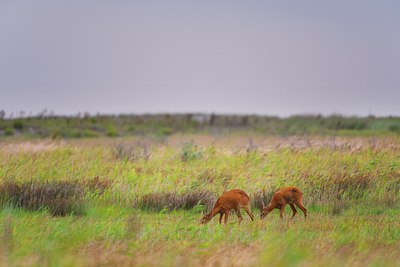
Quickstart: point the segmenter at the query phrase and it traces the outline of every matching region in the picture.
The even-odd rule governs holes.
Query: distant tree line
[[[252,132],[262,134],[279,135],[324,134],[328,135],[337,134],[383,134],[387,133],[400,134],[400,117],[348,117],[337,115],[326,116],[316,115],[301,115],[284,118],[273,116],[251,115],[227,115],[194,113],[180,114],[149,114],[137,115],[133,114],[119,115],[91,115],[87,113],[79,113],[75,116],[57,116],[52,112],[45,111],[33,116],[22,112],[18,117],[8,116],[4,111],[0,111],[0,137],[11,136],[22,136],[62,138],[100,137],[105,136],[111,137],[139,135],[167,136],[176,133],[200,133],[227,134],[237,132]]]

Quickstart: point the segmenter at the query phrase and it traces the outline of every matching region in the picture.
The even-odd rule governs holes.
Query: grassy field
[[[223,266],[400,266],[400,137],[395,135],[373,137],[352,137],[300,136],[284,137],[256,135],[190,135],[177,134],[167,137],[115,139],[36,140],[0,139],[1,210],[0,215],[0,265],[11,266]],[[223,191],[240,187],[252,197],[252,210],[257,219],[252,223],[244,212],[242,224],[238,227],[236,215],[231,214],[227,226],[219,225],[217,217],[206,225],[199,225],[202,214]],[[292,221],[290,208],[286,209],[284,221],[280,219],[278,211],[274,211],[261,221],[259,217],[261,200],[268,201],[276,188],[295,185],[303,191],[305,205],[310,213],[306,220],[300,212]]]

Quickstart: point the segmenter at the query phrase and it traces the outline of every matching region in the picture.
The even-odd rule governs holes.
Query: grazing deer
[[[229,214],[230,210],[235,210],[239,220],[239,226],[243,218],[239,209],[244,208],[246,212],[250,217],[252,221],[254,221],[254,217],[250,210],[249,206],[249,202],[250,198],[245,192],[239,189],[234,189],[224,193],[219,197],[212,210],[206,215],[202,219],[200,223],[205,224],[213,218],[216,214],[220,213],[219,221],[220,225],[224,215],[225,215],[224,224],[227,224]]]
[[[293,212],[291,219],[296,215],[297,211],[295,205],[301,209],[305,218],[307,215],[307,211],[302,202],[302,192],[296,187],[289,187],[285,188],[282,188],[275,192],[270,202],[267,206],[263,206],[260,217],[262,219],[270,213],[275,208],[280,210],[280,216],[283,220],[283,213],[286,205],[289,204]]]

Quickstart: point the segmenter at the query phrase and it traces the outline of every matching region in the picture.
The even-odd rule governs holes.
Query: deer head
[[[263,219],[269,212],[268,210],[269,204],[267,205],[266,206],[262,200],[262,208],[260,214],[260,219]]]

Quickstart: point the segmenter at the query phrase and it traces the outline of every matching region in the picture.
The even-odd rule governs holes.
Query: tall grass
[[[132,143],[124,142],[120,142],[114,143],[111,147],[111,152],[113,156],[117,159],[124,160],[135,161],[141,159],[148,161],[150,157],[150,149],[148,144],[147,143],[138,141],[139,142]]]
[[[394,141],[374,148],[366,147],[358,150],[323,147],[287,148],[278,148],[264,152],[262,146],[259,150],[251,152],[227,153],[214,148],[197,148],[203,155],[196,160],[182,161],[182,147],[165,146],[149,148],[152,155],[148,160],[121,161],[111,150],[99,147],[80,149],[66,147],[32,154],[26,153],[15,153],[11,155],[6,151],[0,154],[0,176],[17,182],[42,181],[67,181],[73,176],[75,181],[79,181],[87,187],[97,187],[109,200],[128,204],[145,195],[160,192],[170,192],[175,195],[181,195],[186,192],[191,193],[209,191],[217,196],[228,189],[241,188],[254,197],[253,206],[259,208],[261,201],[268,202],[273,191],[280,187],[296,185],[303,191],[307,203],[319,205],[331,202],[335,199],[342,200],[369,200],[383,205],[385,201],[395,205],[400,186],[400,160],[397,156],[398,147]],[[88,178],[97,176],[105,177],[96,181]]]
[[[199,205],[202,205],[206,208],[203,210],[210,210],[215,202],[216,198],[212,192],[204,191],[195,191],[193,192],[180,194],[174,193],[154,193],[146,194],[142,196],[134,203],[134,207],[142,209],[154,211],[183,209],[188,210],[193,208]]]
[[[1,258],[14,265],[43,266],[50,265],[73,266],[126,265],[159,266],[161,262],[166,266],[183,265],[197,266],[211,265],[297,266],[396,265],[399,256],[400,234],[399,214],[400,178],[399,139],[379,138],[373,141],[355,139],[333,140],[325,144],[308,137],[308,142],[299,139],[292,145],[274,144],[258,139],[251,142],[257,149],[246,149],[247,136],[241,149],[214,146],[194,145],[193,153],[201,152],[201,156],[182,161],[183,143],[174,146],[169,142],[149,146],[150,157],[146,160],[126,160],[115,156],[108,143],[94,146],[60,146],[50,150],[16,151],[14,147],[3,146],[0,152],[0,170],[2,207],[0,211]],[[235,214],[231,215],[227,227],[219,226],[217,218],[204,226],[198,224],[203,211],[210,209],[216,198],[228,189],[241,188],[250,195],[253,213],[257,214],[262,202],[267,204],[278,187],[297,185],[303,192],[303,201],[309,212],[307,219],[297,216],[290,221],[290,209],[286,210],[284,220],[280,220],[278,212],[273,212],[262,222],[258,218],[253,222],[245,216],[240,227]],[[57,208],[61,202],[65,207],[60,213]],[[80,216],[74,216],[81,208],[85,208]]]

